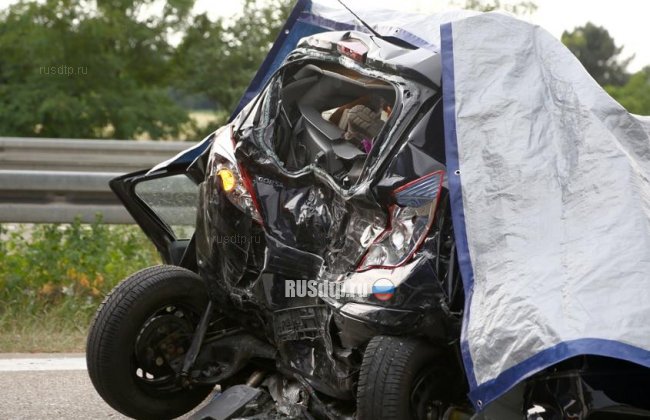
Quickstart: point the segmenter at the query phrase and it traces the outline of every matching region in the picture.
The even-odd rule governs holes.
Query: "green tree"
[[[168,94],[171,74],[170,59],[173,50],[167,40],[169,34],[185,27],[194,0],[167,0],[160,15],[150,17],[146,10],[154,0],[99,0],[95,3],[79,0],[47,0],[43,2],[20,1],[0,14],[0,134],[19,136],[112,138],[131,138],[146,133],[153,138],[176,136],[182,124],[188,121],[187,112],[173,103]]]
[[[610,95],[616,99],[623,106],[630,112],[641,115],[650,115],[650,66],[646,66],[640,71],[632,75],[624,86],[607,86],[606,89]]]
[[[629,77],[626,69],[633,56],[623,59],[620,56],[624,46],[617,46],[614,40],[604,27],[588,22],[583,26],[574,28],[572,32],[564,31],[562,35],[561,40],[578,59],[594,79],[602,86],[610,85],[621,86],[625,84]]]
[[[293,2],[289,0],[272,0],[263,2],[252,0],[245,0],[242,12],[229,26],[221,20],[211,20],[204,14],[197,16],[178,47],[174,61],[177,73],[176,78],[178,89],[188,93],[200,93],[205,95],[218,105],[220,109],[230,112],[235,107],[273,43],[292,8]]]
[[[504,10],[517,15],[525,15],[534,13],[537,9],[537,5],[532,1],[520,1],[515,3],[509,2],[503,2],[500,0],[467,0],[461,5],[463,9],[474,10],[485,12],[490,12],[496,10]]]

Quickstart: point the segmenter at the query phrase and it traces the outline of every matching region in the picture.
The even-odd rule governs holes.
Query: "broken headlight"
[[[216,183],[230,202],[246,214],[250,215],[257,223],[262,223],[262,219],[255,200],[253,185],[245,170],[238,164],[232,162],[234,159],[234,146],[232,138],[232,134],[230,130],[223,130],[216,138],[213,148],[211,176],[215,177]]]
[[[218,179],[218,183],[229,201],[243,212],[251,216],[257,223],[262,223],[262,219],[257,207],[251,191],[253,191],[252,184],[243,171],[238,168],[238,165],[234,165],[229,162],[223,162],[215,164],[215,175]]]
[[[391,268],[400,266],[408,262],[424,241],[432,225],[442,185],[444,173],[443,171],[437,171],[422,177],[394,190],[395,204],[391,206],[389,224],[382,234],[371,244],[356,271],[361,271],[373,268]]]

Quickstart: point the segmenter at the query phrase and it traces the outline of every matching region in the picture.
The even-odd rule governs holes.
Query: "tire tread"
[[[131,309],[135,307],[138,298],[154,292],[166,283],[174,279],[178,281],[202,281],[198,275],[186,269],[177,266],[159,265],[141,270],[133,274],[121,282],[108,294],[100,305],[92,321],[87,341],[86,352],[87,369],[91,380],[95,388],[102,398],[111,406],[122,413],[135,418],[160,418],[158,414],[151,416],[147,415],[147,408],[140,409],[133,407],[129,400],[122,395],[123,390],[116,386],[113,374],[113,360],[116,343],[120,341],[121,330],[130,315]],[[188,404],[197,399],[197,403],[205,397],[210,390],[198,389],[187,397]],[[171,418],[182,413],[169,412]],[[186,411],[183,407],[175,411]]]
[[[408,390],[404,391],[405,379],[413,376],[412,358],[417,352],[428,351],[426,344],[416,339],[388,336],[376,336],[371,339],[366,348],[361,366],[357,391],[357,419],[362,420],[401,419],[405,410],[408,411]]]

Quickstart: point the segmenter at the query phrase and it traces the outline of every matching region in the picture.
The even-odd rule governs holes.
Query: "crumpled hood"
[[[447,159],[454,223],[467,301],[462,346],[473,402],[480,409],[523,379],[544,368],[575,355],[590,354],[620,358],[650,367],[650,144],[648,119],[632,116],[596,83],[569,50],[543,29],[508,16],[489,13],[442,25],[443,84]]]

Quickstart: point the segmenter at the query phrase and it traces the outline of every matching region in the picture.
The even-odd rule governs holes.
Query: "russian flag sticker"
[[[374,283],[372,287],[372,292],[375,297],[376,298],[381,301],[386,301],[392,298],[395,288],[392,282],[385,278],[381,278]]]

